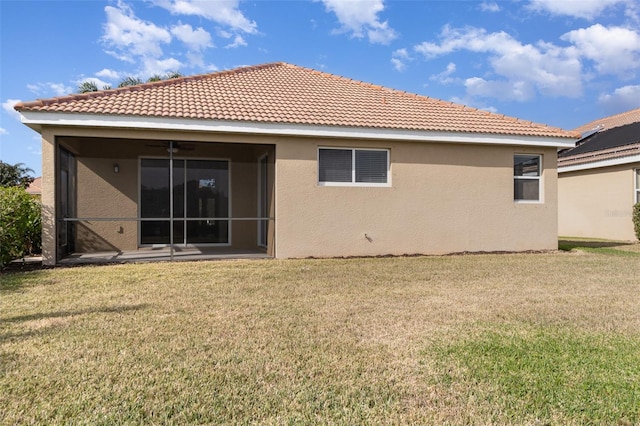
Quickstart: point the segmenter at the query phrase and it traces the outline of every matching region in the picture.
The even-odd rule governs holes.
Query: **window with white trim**
[[[332,186],[389,186],[389,149],[328,148],[318,148],[318,181],[320,185]]]
[[[640,169],[636,169],[636,203],[640,203]]]
[[[514,201],[535,202],[541,201],[541,186],[542,158],[540,155],[516,154],[514,157]]]

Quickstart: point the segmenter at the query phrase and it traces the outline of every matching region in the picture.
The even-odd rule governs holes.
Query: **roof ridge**
[[[603,117],[601,117],[576,127],[574,130],[581,129],[592,130],[596,129],[600,122],[611,121],[615,121],[615,119],[636,114],[640,115],[640,108],[637,108],[615,114]],[[619,124],[609,128],[621,127],[620,126],[628,124],[633,124],[631,123],[622,123],[624,124]]]

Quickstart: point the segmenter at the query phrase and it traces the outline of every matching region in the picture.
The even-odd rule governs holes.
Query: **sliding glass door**
[[[140,230],[140,245],[165,245],[170,243],[170,226],[173,227],[174,244],[182,245],[193,244],[229,244],[229,238],[229,197],[229,162],[225,160],[201,160],[173,159],[173,194],[170,193],[170,159],[141,159],[140,168],[140,217],[142,218]]]

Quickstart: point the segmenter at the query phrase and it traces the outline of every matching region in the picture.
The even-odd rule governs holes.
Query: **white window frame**
[[[517,176],[512,172],[513,176],[512,183],[515,190],[515,184],[516,180],[538,180],[538,195],[539,195],[537,200],[530,200],[516,199],[514,193],[514,202],[521,204],[540,204],[544,203],[543,182],[542,178],[543,176],[543,157],[541,154],[525,153],[514,153],[512,159],[514,162],[516,156],[523,156],[538,157],[539,161],[539,176]]]
[[[635,203],[639,203],[640,201],[640,168],[638,168],[634,170],[634,174],[633,176],[634,180],[635,194]]]
[[[317,150],[317,182],[318,186],[331,186],[354,187],[391,187],[390,155],[390,149],[386,148],[363,148],[357,147],[351,148],[327,146],[319,146]],[[351,161],[352,161],[351,168],[351,182],[336,182],[320,181],[320,149],[335,150],[343,150],[352,152]],[[356,151],[384,151],[387,155],[387,183],[356,182]]]

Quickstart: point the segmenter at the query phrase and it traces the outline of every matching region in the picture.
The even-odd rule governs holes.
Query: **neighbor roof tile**
[[[575,138],[579,135],[561,129],[472,108],[432,98],[399,91],[285,63],[273,63],[208,74],[174,79],[110,90],[21,103],[15,106],[16,110],[69,113],[162,117],[205,120],[221,120],[318,125],[451,132],[465,132],[530,136]]]
[[[598,119],[585,124],[574,129],[574,131],[583,134],[595,130],[599,131],[606,130],[625,125],[633,123],[640,122],[640,108],[618,114]]]

